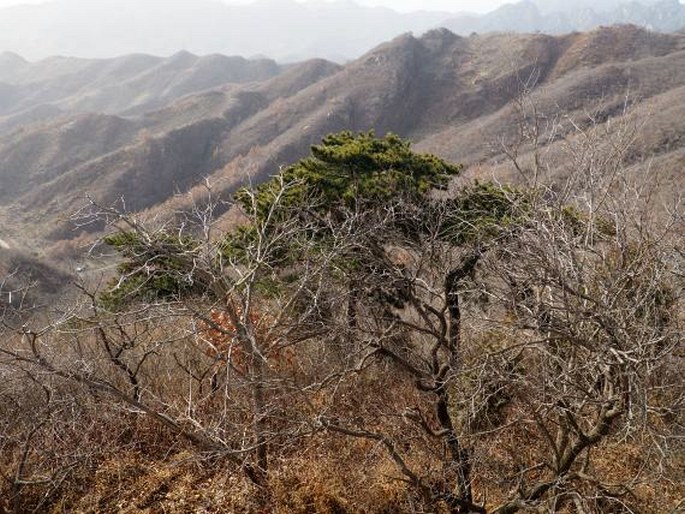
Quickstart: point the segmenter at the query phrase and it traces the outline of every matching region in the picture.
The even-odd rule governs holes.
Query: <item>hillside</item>
[[[7,102],[0,103],[0,382],[0,512],[219,512],[321,514],[420,512],[476,514],[678,512],[684,500],[683,280],[682,203],[685,168],[685,34],[660,34],[629,25],[563,35],[495,33],[463,37],[444,29],[394,38],[344,66],[320,58],[292,64],[182,53],[167,59],[138,55],[101,60],[57,58],[31,63],[14,54],[1,55],[0,66]]]
[[[444,21],[441,25],[457,33],[466,35],[475,32],[509,31],[524,32],[541,32],[549,34],[561,34],[577,31],[587,31],[600,26],[609,26],[617,24],[633,24],[654,30],[669,32],[677,31],[685,25],[685,6],[677,0],[659,0],[631,2],[614,1],[602,2],[568,2],[524,0],[516,3],[508,3],[489,13],[481,16],[456,16]]]
[[[168,58],[160,58],[140,54],[111,59],[86,59],[55,57],[30,63],[14,53],[0,53],[0,133],[33,121],[45,120],[77,112],[93,112],[132,115],[163,106],[185,95],[226,84],[238,84],[268,79],[280,73],[282,68],[273,61],[265,59],[247,60],[243,58],[214,55],[199,57],[186,52],[180,52]]]
[[[502,142],[516,137],[517,123],[516,101],[526,81],[540,110],[586,120],[590,112],[600,124],[621,113],[626,97],[645,106],[647,126],[639,138],[641,156],[652,158],[654,174],[664,170],[665,190],[679,190],[683,157],[685,73],[685,40],[682,35],[663,35],[628,26],[560,36],[498,34],[461,37],[441,28],[418,38],[407,34],[382,45],[344,67],[320,59],[280,68],[271,61],[253,61],[215,56],[201,58],[185,53],[169,59],[136,56],[100,61],[54,59],[32,64],[5,53],[0,71],[23,98],[22,114],[3,117],[7,124],[0,131],[0,233],[18,250],[47,255],[75,269],[90,233],[102,227],[75,225],[69,218],[84,205],[86,193],[104,205],[125,204],[126,209],[156,217],[191,208],[192,201],[182,194],[209,179],[216,193],[228,195],[247,179],[260,181],[306,153],[324,134],[342,130],[394,132],[412,140],[417,148],[466,165],[466,176],[512,175],[505,165]],[[45,120],[13,125],[35,111],[45,113]],[[16,112],[18,104],[9,104],[4,112]],[[562,143],[560,132],[550,150]],[[169,79],[155,78],[161,69]],[[37,83],[26,80],[28,76],[41,78]],[[126,89],[127,78],[135,89]]]

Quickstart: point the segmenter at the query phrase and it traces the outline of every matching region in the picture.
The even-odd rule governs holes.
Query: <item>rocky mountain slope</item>
[[[620,116],[627,98],[643,106],[646,122],[635,151],[652,159],[652,171],[667,170],[672,184],[679,184],[685,162],[685,36],[663,35],[628,26],[561,36],[498,34],[462,38],[442,28],[417,38],[407,34],[383,45],[344,67],[318,59],[281,69],[267,61],[236,61],[218,56],[204,59],[185,54],[166,61],[138,56],[78,66],[93,66],[101,75],[81,87],[45,88],[41,94],[23,93],[23,109],[61,110],[61,116],[0,131],[0,234],[17,248],[73,258],[86,235],[99,227],[77,227],[68,217],[83,204],[86,193],[106,205],[125,203],[127,210],[163,215],[192,205],[186,193],[208,181],[224,196],[249,179],[260,180],[305,154],[325,133],[342,130],[394,132],[411,139],[418,148],[467,165],[467,175],[507,174],[502,143],[517,137],[517,100],[526,86],[542,113],[559,113],[585,124],[591,114],[598,127]],[[46,84],[56,84],[76,66],[73,60],[43,62]],[[123,67],[136,85],[135,99],[122,87],[110,96],[108,73],[124,74]],[[23,62],[6,55],[0,73],[13,77],[20,93]],[[169,81],[144,80],[178,60],[189,63],[178,73],[169,72]],[[560,144],[573,125],[566,123],[548,147]],[[189,90],[182,85],[198,75],[196,91],[177,98]],[[206,76],[230,78],[220,85],[203,80]],[[235,61],[241,71],[228,73],[224,64]],[[79,90],[90,90],[91,99],[77,95]]]
[[[32,63],[15,54],[7,52],[0,54],[0,130],[26,125],[27,122],[43,120],[77,112],[93,112],[128,115],[147,111],[162,106],[187,94],[226,84],[236,84],[267,79],[280,74],[282,67],[267,59],[247,60],[241,57],[228,57],[221,55],[196,56],[186,52],[180,52],[168,58],[161,58],[138,54],[111,59],[86,59],[55,57]]]

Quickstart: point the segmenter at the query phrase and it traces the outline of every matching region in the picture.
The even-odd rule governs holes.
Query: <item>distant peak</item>
[[[175,53],[169,57],[169,60],[176,62],[180,62],[194,60],[199,58],[192,53],[186,50],[182,50]]]
[[[194,55],[190,52],[186,50],[181,50],[172,55],[172,57],[193,57]]]
[[[421,38],[423,40],[440,40],[448,42],[455,41],[462,38],[445,27],[443,27],[428,30]]]
[[[439,27],[427,31],[423,37],[431,37],[435,38],[439,37],[441,38],[446,37],[451,38],[457,36],[453,32],[448,29],[444,27]]]
[[[26,64],[29,62],[19,54],[10,51],[0,52],[0,62],[5,63],[9,63]]]
[[[520,2],[512,3],[506,3],[497,8],[494,12],[522,11],[539,13],[539,9],[537,4],[530,0],[521,0]]]

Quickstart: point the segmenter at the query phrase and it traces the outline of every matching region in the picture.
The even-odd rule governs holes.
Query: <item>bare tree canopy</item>
[[[655,216],[648,188],[621,163],[632,142],[633,127],[626,125],[601,134],[592,123],[577,124],[565,147],[570,171],[563,180],[548,180],[548,164],[536,141],[553,135],[561,118],[542,126],[540,114],[521,96],[521,129],[511,141],[502,141],[521,180],[517,186],[490,182],[454,184],[461,167],[415,152],[399,137],[347,132],[326,137],[308,158],[282,170],[262,186],[239,190],[234,199],[243,221],[228,233],[217,229],[212,211],[224,200],[214,198],[210,185],[193,212],[161,226],[149,226],[123,212],[92,204],[84,215],[97,217],[112,229],[103,242],[119,254],[118,275],[98,291],[83,287],[83,302],[50,319],[27,321],[7,316],[0,354],[3,375],[0,440],[8,460],[1,465],[8,512],[38,511],[56,502],[85,469],[105,460],[108,451],[154,446],[172,454],[183,450],[196,465],[220,471],[250,492],[249,507],[261,512],[434,512],[500,514],[519,512],[676,512],[683,476],[683,212],[675,205]],[[325,485],[363,472],[364,480],[335,487],[361,489],[368,494],[322,492]],[[530,162],[520,159],[524,147],[534,150]],[[293,486],[313,476],[315,484]],[[314,476],[315,465],[328,467]]]

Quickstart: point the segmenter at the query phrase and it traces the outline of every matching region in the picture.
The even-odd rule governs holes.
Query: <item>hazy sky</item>
[[[359,4],[376,6],[380,5],[392,8],[399,11],[426,10],[463,11],[485,12],[490,11],[499,5],[507,3],[507,0],[356,0]],[[514,0],[508,0],[513,2]]]
[[[376,6],[381,5],[400,11],[407,11],[423,9],[428,10],[463,11],[486,12],[506,2],[506,0],[354,0],[359,4]],[[0,7],[4,7],[12,5],[32,3],[43,3],[47,0],[0,0]],[[227,3],[246,3],[250,0],[223,0]],[[97,0],[87,0],[91,2],[97,2]]]

